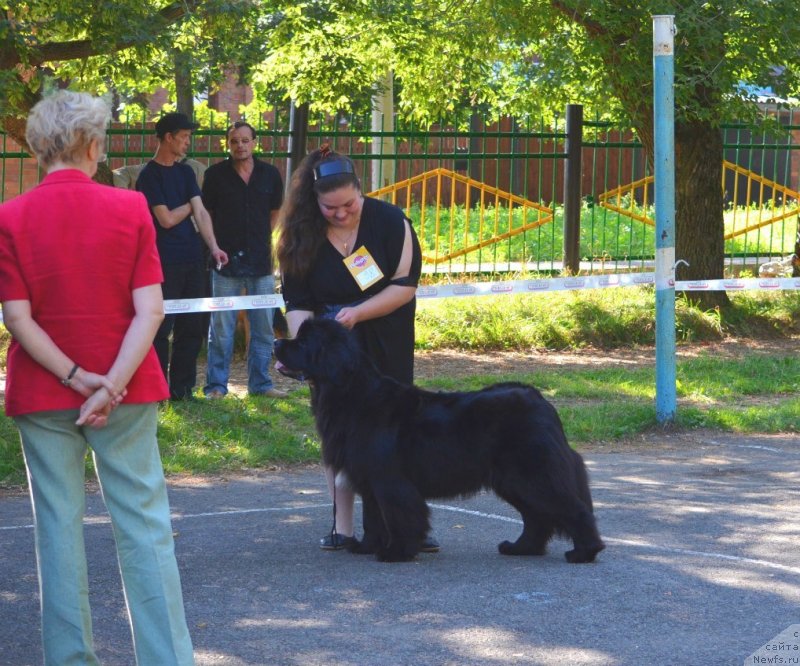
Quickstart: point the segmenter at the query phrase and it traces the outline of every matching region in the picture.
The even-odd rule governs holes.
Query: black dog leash
[[[336,528],[336,511],[337,507],[336,502],[336,487],[335,478],[334,476],[333,491],[333,522],[330,534],[332,540],[332,544],[335,548],[337,542],[337,538],[338,534]]]

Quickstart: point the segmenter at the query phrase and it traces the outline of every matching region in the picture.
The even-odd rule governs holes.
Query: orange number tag
[[[343,260],[344,264],[363,292],[370,286],[382,278],[383,274],[373,258],[365,247],[362,246]]]

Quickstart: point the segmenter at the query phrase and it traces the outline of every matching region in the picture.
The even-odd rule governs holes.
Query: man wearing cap
[[[210,216],[203,205],[199,186],[192,168],[181,162],[189,147],[191,134],[198,126],[181,113],[167,113],[158,120],[155,129],[159,144],[153,159],[148,162],[137,179],[136,188],[146,196],[153,218],[157,234],[156,240],[164,275],[162,289],[165,300],[201,298],[206,295],[206,280],[205,259],[202,242],[208,246],[212,259],[216,265],[225,265],[228,261],[227,254],[217,245]],[[190,399],[196,382],[196,362],[205,336],[203,313],[191,312],[175,315],[167,315],[156,335],[154,345],[169,385],[171,400]],[[172,344],[170,349],[169,333],[172,333]]]
[[[227,147],[231,157],[208,168],[202,185],[203,202],[211,216],[216,237],[231,259],[226,266],[211,271],[212,292],[215,297],[238,296],[244,291],[249,295],[273,294],[274,290],[271,237],[283,198],[283,183],[279,172],[274,166],[252,156],[256,143],[256,131],[249,123],[240,120],[227,129]],[[250,336],[248,347],[248,391],[250,395],[262,395],[274,398],[286,397],[286,393],[275,388],[269,373],[274,340],[273,329],[273,308],[247,310]],[[212,312],[209,332],[207,378],[204,392],[207,398],[220,398],[227,394],[230,363],[232,358],[237,311]]]

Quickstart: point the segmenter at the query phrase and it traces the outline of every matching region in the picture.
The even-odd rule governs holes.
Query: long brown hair
[[[277,245],[277,258],[282,273],[302,278],[308,273],[327,234],[327,223],[318,206],[317,196],[353,184],[360,192],[360,182],[356,174],[354,164],[350,158],[330,151],[326,145],[308,154],[298,166],[292,177],[288,195],[280,214],[280,234]]]

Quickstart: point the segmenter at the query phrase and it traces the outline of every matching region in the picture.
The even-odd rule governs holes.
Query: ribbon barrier
[[[191,299],[168,300],[164,302],[165,314],[175,314],[201,312],[209,312],[231,310],[241,310],[275,308],[284,307],[283,297],[279,294],[269,294],[267,295],[252,295],[225,297],[211,297]]]
[[[417,299],[428,299],[530,293],[546,293],[550,292],[650,285],[655,285],[655,273],[642,273],[611,274],[556,278],[543,278],[502,281],[429,285],[418,287],[416,293]],[[226,297],[174,300],[165,301],[165,314],[285,307],[284,299],[279,293],[270,295]],[[733,291],[756,290],[765,291],[788,290],[800,290],[800,278],[745,278],[741,279],[722,279],[694,281],[675,281],[675,291]]]
[[[676,281],[675,288],[679,291],[731,291],[754,290],[766,291],[787,290],[795,290],[800,289],[800,278],[760,278],[726,279],[683,281]]]
[[[626,274],[602,275],[555,278],[524,279],[507,281],[433,285],[417,287],[416,298],[440,298],[517,293],[536,293],[629,286],[654,284],[654,273],[632,273]]]
[[[656,279],[655,273],[630,273],[628,274],[613,274],[559,278],[529,279],[506,281],[440,285],[422,286],[417,289],[417,298],[436,298],[516,293],[537,293],[561,291],[649,285],[655,285]],[[800,289],[800,278],[731,278],[723,279],[684,281],[674,281],[675,291],[736,291],[753,290],[768,291]]]
[[[486,282],[431,285],[417,287],[416,295],[418,299],[428,299],[530,293],[547,293],[551,292],[649,285],[655,285],[655,273],[630,273],[556,278],[544,278]],[[270,295],[225,297],[176,300],[165,301],[165,314],[285,307],[284,299],[279,293]],[[743,279],[724,279],[693,281],[675,281],[675,291],[733,291],[756,290],[765,291],[788,290],[800,290],[800,278],[747,278]]]
[[[651,285],[655,285],[655,273],[628,273],[556,278],[543,278],[488,282],[431,285],[417,287],[417,299],[444,298],[529,293],[545,293],[563,291]],[[270,308],[281,308],[285,306],[284,298],[279,294],[172,300],[165,301],[165,314]],[[800,277],[794,278],[736,278],[686,281],[675,281],[675,291],[765,291],[800,290]]]

